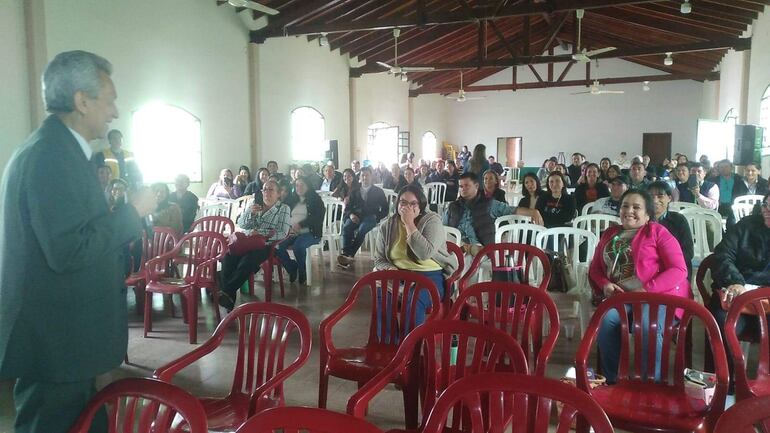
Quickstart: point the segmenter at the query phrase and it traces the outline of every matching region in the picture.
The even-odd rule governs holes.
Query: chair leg
[[[145,282],[140,282],[133,286],[133,290],[135,297],[136,306],[135,307],[137,314],[142,314],[144,309],[143,304],[145,296]]]
[[[168,295],[163,295],[164,303],[164,305],[167,301],[170,308],[171,317],[175,319],[176,315],[175,308],[173,298],[173,294],[166,294]]]
[[[196,293],[199,293],[200,288],[192,288],[187,291],[186,297],[189,297],[186,300],[188,308],[187,317],[188,315],[188,320],[189,340],[190,344],[197,344],[197,319],[198,301]]]
[[[312,263],[313,251],[312,247],[307,250],[305,261],[305,265],[306,283],[308,286],[312,286]]]
[[[265,302],[271,302],[272,286],[272,265],[267,265],[266,267],[263,263],[263,271],[265,291]]]
[[[409,384],[402,389],[403,396],[405,419],[405,425],[408,430],[416,430],[418,426],[418,418],[419,398],[416,387],[416,384]]]
[[[328,385],[329,377],[322,365],[319,381],[319,394],[318,407],[324,409],[322,408],[326,408],[327,402]]]
[[[250,296],[254,296],[255,292],[254,293],[255,277],[255,273],[250,273],[248,281],[249,294]]]
[[[146,291],[145,290],[144,311],[144,336],[146,339],[148,332],[152,332],[152,292]]]
[[[182,313],[183,323],[188,324],[189,322],[189,316],[188,312],[189,306],[189,299],[182,293],[180,296],[181,309]]]
[[[209,289],[212,293],[212,307],[214,311],[217,323],[221,322],[221,315],[219,306],[219,302],[220,292],[218,286],[215,285]]]
[[[284,279],[282,270],[282,266],[279,261],[277,265],[277,269],[279,280],[281,298],[285,298],[284,285]]]

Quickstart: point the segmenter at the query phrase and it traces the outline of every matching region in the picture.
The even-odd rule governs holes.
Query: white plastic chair
[[[547,229],[538,233],[536,241],[539,248],[544,249],[550,248],[563,254],[570,259],[572,271],[577,283],[576,287],[572,288],[573,293],[583,293],[588,287],[587,277],[588,269],[598,242],[599,238],[590,231],[582,229],[570,227],[558,227]],[[581,260],[580,255],[580,246],[586,244],[585,257]],[[571,247],[572,252],[568,251]]]
[[[389,215],[392,215],[395,211],[396,213],[397,206],[396,202],[398,197],[398,195],[394,190],[390,189],[383,189],[384,192],[389,206]]]
[[[334,265],[338,251],[340,247],[344,205],[342,201],[338,199],[324,196],[323,200],[326,209],[324,214],[323,233],[321,242],[309,247],[306,256],[306,272],[308,285],[312,285],[312,256],[315,251],[323,263],[323,246],[325,242],[329,247],[330,269],[334,269]]]
[[[686,202],[676,201],[678,202],[670,202],[668,208],[669,211],[680,212],[685,209],[696,209],[701,208],[698,204]]]
[[[532,218],[528,216],[520,215],[505,215],[495,219],[494,226],[496,232],[502,225],[517,224],[523,224],[532,223]]]
[[[243,213],[249,201],[253,199],[253,195],[246,195],[232,201],[229,218],[235,222],[237,221],[239,216]]]
[[[589,215],[592,211],[595,205],[595,202],[589,202],[584,205],[581,211],[580,215]]]
[[[700,207],[684,209],[680,212],[689,223],[692,234],[694,245],[694,255],[693,266],[697,267],[703,259],[712,253],[716,245],[720,243],[722,239],[722,217],[718,212]],[[709,234],[711,234],[711,242],[709,242]]]
[[[432,205],[436,205],[437,213],[442,216],[444,211],[445,204],[446,184],[442,182],[431,182],[426,184],[424,188],[428,202],[429,207]]]
[[[733,200],[733,204],[750,204],[752,205],[761,204],[764,198],[764,195],[746,195],[737,197]]]
[[[735,203],[731,206],[737,222],[738,221],[747,216],[751,214],[754,208],[755,204],[745,203]]]
[[[462,247],[462,236],[460,230],[456,228],[448,226],[444,226],[446,236],[446,240],[450,242],[454,243]]]
[[[529,223],[516,223],[514,224],[502,225],[495,231],[495,243],[518,243],[538,246],[537,239],[538,235],[546,230],[545,227]]]
[[[595,235],[597,239],[600,239],[603,231],[613,225],[619,225],[621,222],[619,217],[611,215],[597,214],[590,214],[588,215],[583,215],[575,218],[572,223],[573,227],[576,228],[590,231]]]
[[[204,206],[200,208],[199,213],[196,219],[206,216],[223,216],[229,218],[231,213],[232,202],[228,200],[227,202],[222,202],[214,204],[209,204]]]

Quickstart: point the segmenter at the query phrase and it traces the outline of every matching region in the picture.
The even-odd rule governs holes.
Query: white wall
[[[387,74],[382,73],[378,74],[367,74],[360,78],[350,80],[351,102],[351,131],[353,142],[353,159],[366,159],[367,133],[368,126],[377,122],[385,122],[393,126],[399,126],[399,131],[406,131],[410,130],[409,121],[409,105],[408,96],[409,84],[401,81]],[[420,147],[420,140],[415,138],[414,131],[411,136],[411,146],[413,150]]]
[[[747,56],[750,56],[749,51],[736,52],[731,49],[724,57],[719,65],[720,77],[719,102],[717,120],[723,120],[730,110],[734,110],[729,114],[736,117],[736,123],[743,123],[743,119],[746,113],[742,101],[745,99],[744,84],[747,77],[746,64]],[[756,47],[756,40],[752,43]]]
[[[411,147],[418,158],[433,159],[440,155],[442,142],[447,140],[447,126],[446,122],[447,110],[446,99],[440,95],[424,95],[416,98],[409,98],[409,102],[411,106],[412,119],[411,126]],[[437,138],[437,145],[436,154],[424,155],[422,147],[422,135],[429,131],[433,132]]]
[[[28,80],[26,48],[24,25],[23,3],[18,1],[0,1],[0,55],[3,65],[0,69],[0,101],[4,101],[0,106],[0,150],[0,177],[8,161],[15,148],[24,141],[31,131],[29,96],[28,92],[29,86]]]
[[[759,120],[759,110],[761,98],[770,83],[770,43],[770,8],[766,7],[764,13],[760,15],[753,25],[753,33],[752,48],[750,63],[750,73],[748,83],[747,123],[752,124],[758,124]]]
[[[200,119],[203,148],[203,184],[192,184],[195,192],[204,192],[223,166],[234,168],[250,161],[246,47],[248,39],[246,29],[230,8],[217,7],[215,2],[203,0],[168,0],[162,1],[138,0],[129,2],[94,0],[48,0],[45,5],[48,54],[51,58],[58,52],[75,49],[84,49],[104,56],[114,64],[114,78],[118,93],[118,106],[122,116],[111,125],[125,133],[127,148],[131,147],[131,113],[146,104],[158,101],[184,108]]]
[[[350,155],[350,123],[349,112],[348,63],[347,56],[340,56],[338,52],[330,52],[328,47],[319,47],[316,42],[309,42],[303,36],[290,38],[270,39],[258,47],[258,67],[260,118],[260,140],[258,159],[263,166],[269,160],[275,160],[284,165],[291,161],[291,111],[302,106],[310,106],[319,111],[325,118],[326,138],[338,140],[340,166],[349,167]]]
[[[540,165],[544,159],[563,151],[568,156],[575,151],[582,151],[591,161],[606,156],[614,159],[623,150],[632,155],[641,153],[643,132],[672,132],[672,152],[694,153],[697,122],[701,109],[703,83],[691,81],[652,82],[650,92],[643,92],[641,84],[611,85],[605,89],[626,90],[624,95],[570,95],[574,92],[586,91],[586,87],[573,87],[479,93],[487,99],[460,103],[448,101],[447,120],[449,140],[457,146],[468,145],[471,150],[476,143],[487,144],[488,153],[495,151],[498,137],[523,136],[523,157],[528,165]],[[592,78],[611,77],[627,75],[656,75],[662,72],[620,60],[602,60],[599,68],[592,71]],[[511,70],[507,69],[475,84],[493,84],[510,83]],[[565,80],[585,78],[585,67],[572,67]],[[528,68],[519,68],[518,75],[521,82],[535,81]],[[546,69],[545,65],[538,67],[540,75],[545,78]],[[556,66],[554,75],[559,76],[564,66]]]

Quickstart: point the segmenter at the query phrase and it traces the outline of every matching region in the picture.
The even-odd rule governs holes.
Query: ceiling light
[[[401,81],[406,82],[408,81],[408,77],[407,76],[405,73],[402,73],[401,76]]]
[[[319,46],[322,46],[320,47],[328,46],[329,42],[328,41],[327,34],[325,33],[321,33],[321,35],[319,39],[318,38]]]
[[[683,14],[688,14],[692,12],[692,6],[689,1],[691,0],[684,0],[680,8],[680,12]]]
[[[665,66],[672,66],[673,64],[672,52],[667,52],[663,62]]]
[[[649,87],[650,81],[644,81],[643,84],[643,91],[645,91],[646,92],[650,90],[650,85]]]

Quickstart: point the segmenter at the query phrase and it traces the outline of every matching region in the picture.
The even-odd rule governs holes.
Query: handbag
[[[568,291],[577,284],[576,277],[573,272],[570,259],[567,254],[564,254],[557,251],[545,249],[544,251],[550,262],[551,268],[551,278],[547,290],[550,291],[563,293]],[[566,239],[562,239],[562,245],[566,246]],[[564,248],[564,251],[569,251],[568,248]]]
[[[252,251],[265,248],[266,244],[266,237],[260,234],[256,234],[248,235],[242,232],[233,232],[228,238],[228,244],[229,252],[234,255],[239,256],[245,255]]]

